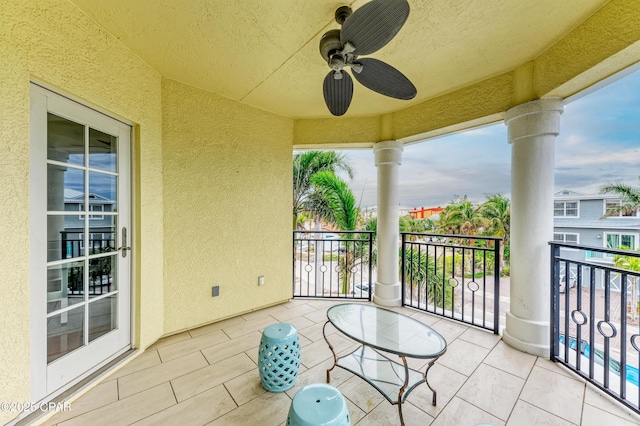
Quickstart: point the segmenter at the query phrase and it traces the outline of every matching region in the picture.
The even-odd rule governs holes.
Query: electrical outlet
[[[213,286],[212,289],[212,297],[216,297],[219,296],[219,286]]]
[[[258,285],[260,286],[264,285],[264,276],[259,276],[258,279]]]

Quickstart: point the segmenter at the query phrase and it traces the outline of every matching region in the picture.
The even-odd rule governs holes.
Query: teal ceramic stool
[[[310,384],[300,389],[294,396],[289,412],[286,425],[289,426],[351,426],[350,418],[345,400],[341,393],[333,386],[326,384]]]
[[[267,326],[263,332],[260,344],[258,365],[261,381],[265,389],[272,392],[283,392],[293,387],[297,378],[300,362],[300,346],[298,334],[296,329],[292,324],[284,323],[280,323]]]

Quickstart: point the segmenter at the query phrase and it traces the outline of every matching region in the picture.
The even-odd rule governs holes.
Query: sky
[[[556,138],[555,159],[555,191],[567,189],[588,194],[598,194],[600,186],[617,181],[640,187],[640,75],[639,70],[598,90],[583,96],[567,104],[561,118],[560,135]],[[510,195],[510,176],[511,148],[507,140],[507,127],[502,122],[495,124],[404,146],[400,171],[400,206],[412,208],[444,206],[457,196],[467,195],[473,203],[482,203],[488,195],[497,194]],[[348,157],[355,171],[354,179],[348,182],[361,209],[377,205],[376,186],[376,170],[372,149],[338,150]]]

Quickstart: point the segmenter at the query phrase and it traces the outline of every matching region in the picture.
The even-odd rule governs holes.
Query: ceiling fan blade
[[[335,116],[340,116],[345,114],[350,105],[353,94],[353,81],[346,71],[341,71],[342,77],[341,79],[335,79],[336,71],[331,70],[324,80],[323,87],[323,91],[325,102],[330,112]]]
[[[399,71],[390,65],[377,59],[369,58],[362,58],[357,60],[356,64],[361,64],[362,66],[360,73],[353,71],[354,76],[361,84],[370,89],[381,94],[394,98],[406,100],[412,99],[417,95],[417,90],[411,81]]]
[[[354,55],[366,55],[375,52],[387,44],[401,29],[408,17],[410,10],[407,0],[374,0],[361,7],[345,20],[341,30],[340,41],[344,47],[348,41],[355,47]]]

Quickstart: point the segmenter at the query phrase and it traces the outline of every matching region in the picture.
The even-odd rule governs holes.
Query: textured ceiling
[[[324,31],[340,27],[333,19],[334,10],[347,3],[355,10],[367,1],[300,0],[70,0],[147,62],[163,76],[216,93],[252,106],[293,118],[331,117],[323,101],[322,82],[329,69],[319,54],[318,43]],[[416,86],[418,93],[414,100],[404,101],[384,97],[355,83],[354,98],[346,117],[378,115],[395,111],[514,69],[520,65],[535,58],[587,19],[608,2],[604,0],[410,0],[411,12],[405,25],[393,41],[371,56],[389,63],[406,75]]]

